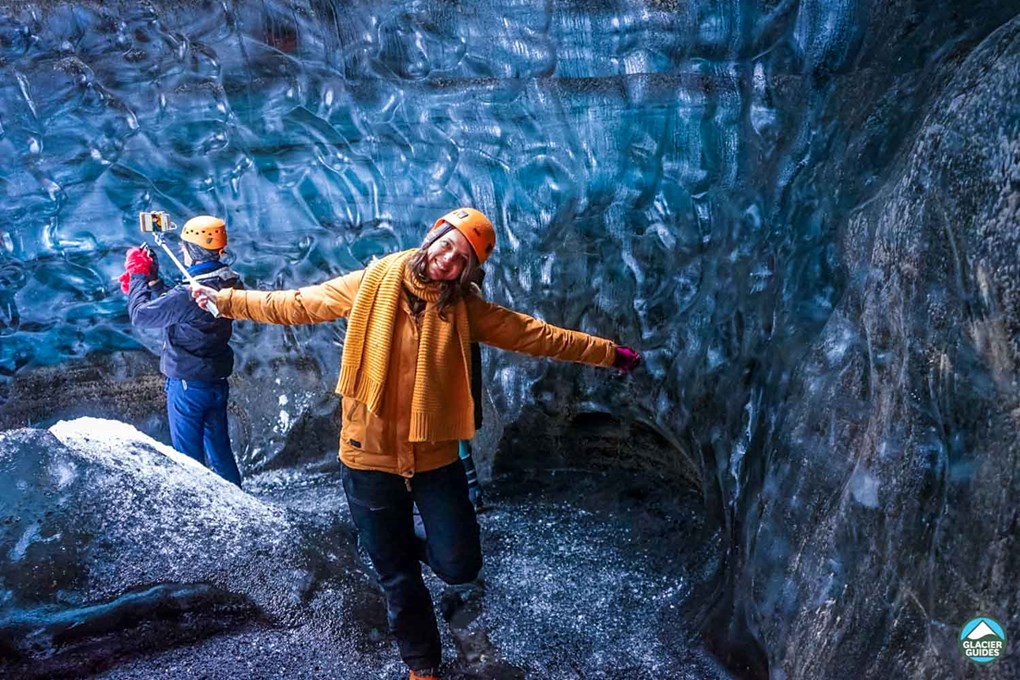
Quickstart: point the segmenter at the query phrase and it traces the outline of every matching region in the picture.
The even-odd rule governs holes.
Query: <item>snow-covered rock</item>
[[[34,668],[87,668],[115,656],[167,646],[242,625],[287,625],[321,614],[324,622],[341,622],[375,596],[354,552],[354,539],[343,524],[333,533],[307,529],[283,508],[252,497],[192,460],[120,422],[92,418],[58,422],[49,430],[21,429],[0,433],[0,637],[0,659]]]

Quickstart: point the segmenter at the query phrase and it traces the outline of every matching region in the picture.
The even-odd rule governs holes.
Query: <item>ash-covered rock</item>
[[[1,662],[12,675],[95,670],[143,650],[150,652],[243,626],[292,626],[310,619],[329,630],[338,622],[364,621],[364,626],[353,625],[337,644],[358,659],[356,631],[378,625],[378,600],[354,553],[352,536],[340,526],[334,534],[301,527],[284,507],[258,500],[226,482],[188,458],[118,422],[85,418],[56,424],[50,431],[16,430],[0,434],[0,611],[0,628],[6,649]]]

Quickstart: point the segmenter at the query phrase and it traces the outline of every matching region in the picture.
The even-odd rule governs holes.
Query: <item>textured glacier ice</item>
[[[869,4],[847,0],[601,4],[481,2],[468,9],[442,2],[388,3],[268,0],[261,3],[24,3],[0,9],[0,304],[0,373],[7,377],[103,352],[157,346],[154,337],[132,333],[115,282],[125,248],[137,242],[133,213],[142,208],[169,209],[177,218],[208,211],[228,219],[236,265],[250,285],[273,288],[305,284],[360,267],[374,255],[417,243],[425,226],[453,204],[470,203],[493,215],[501,237],[485,287],[490,298],[554,322],[605,335],[643,349],[646,370],[625,383],[593,369],[558,366],[490,351],[486,355],[487,399],[502,428],[532,409],[572,424],[595,412],[642,424],[701,482],[707,511],[723,532],[727,561],[719,573],[721,613],[705,628],[722,639],[730,664],[756,676],[812,667],[785,653],[799,606],[837,601],[838,589],[875,576],[816,544],[805,553],[789,530],[836,511],[817,499],[839,497],[850,479],[851,512],[874,513],[908,488],[897,483],[902,473],[968,490],[994,483],[973,447],[986,433],[971,410],[1007,408],[1016,373],[1016,249],[1008,238],[1014,207],[1015,110],[995,107],[1016,95],[1002,26],[1017,12],[1016,3],[955,0],[921,8],[905,0]],[[335,377],[343,326],[284,329],[237,324],[241,391],[272,396],[241,428],[269,433],[242,454],[255,470],[281,446],[279,395],[306,396]],[[914,333],[961,342],[925,358],[936,369],[897,383],[912,399],[885,429],[861,440],[848,434],[869,414],[889,415],[879,382],[915,346]],[[945,638],[950,627],[926,606],[896,619],[908,634]],[[958,264],[952,276],[915,281],[889,264],[926,260]],[[990,106],[971,108],[963,88],[939,99],[956,75],[971,75]],[[934,413],[931,430],[912,440],[906,424],[913,413]],[[858,559],[877,548],[846,527],[848,556]],[[925,508],[918,526],[945,528],[956,515]],[[996,429],[990,450],[1007,461],[1016,448]],[[986,590],[953,599],[956,619]],[[979,65],[964,58],[991,35]],[[904,471],[888,466],[913,454],[920,462]],[[979,214],[976,242],[960,224]],[[977,174],[1007,187],[993,197]],[[799,563],[799,586],[779,567]],[[1001,316],[966,316],[974,309],[1001,310]],[[292,427],[303,420],[297,408],[287,408]],[[979,157],[996,161],[973,176]],[[949,179],[940,158],[962,172]],[[1015,555],[1015,540],[995,549]],[[866,453],[868,466],[847,465]]]

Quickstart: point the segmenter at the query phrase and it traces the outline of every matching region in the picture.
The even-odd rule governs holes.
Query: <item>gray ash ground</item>
[[[449,588],[425,569],[426,579],[445,623],[441,623],[446,660],[443,677],[452,680],[485,679],[652,678],[729,679],[727,672],[693,640],[684,622],[694,592],[716,567],[717,544],[703,527],[699,498],[692,492],[636,474],[545,470],[504,476],[485,486],[485,510],[480,516],[485,563],[481,586]],[[94,677],[110,680],[166,678],[348,678],[354,680],[407,678],[394,644],[386,631],[382,603],[358,624],[339,622],[330,631],[313,625],[242,630],[123,663]],[[312,478],[300,483],[267,476],[255,481],[249,489],[265,501],[284,505],[306,522],[347,541],[352,531],[338,475]]]

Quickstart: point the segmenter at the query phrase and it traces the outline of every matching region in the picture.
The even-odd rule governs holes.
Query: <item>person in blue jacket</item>
[[[222,317],[218,318],[194,304],[187,282],[169,288],[158,276],[158,262],[147,247],[129,249],[126,259],[126,271],[120,278],[122,288],[128,295],[128,309],[132,325],[138,328],[161,328],[163,332],[160,368],[166,379],[167,410],[172,444],[174,448],[208,467],[225,479],[240,486],[241,478],[231,447],[227,418],[229,388],[227,379],[233,371],[234,356],[229,344],[232,332],[232,320]],[[181,233],[182,260],[192,277],[211,288],[243,288],[238,275],[220,260],[227,243],[226,227],[222,219],[210,216],[197,216],[185,223]]]

